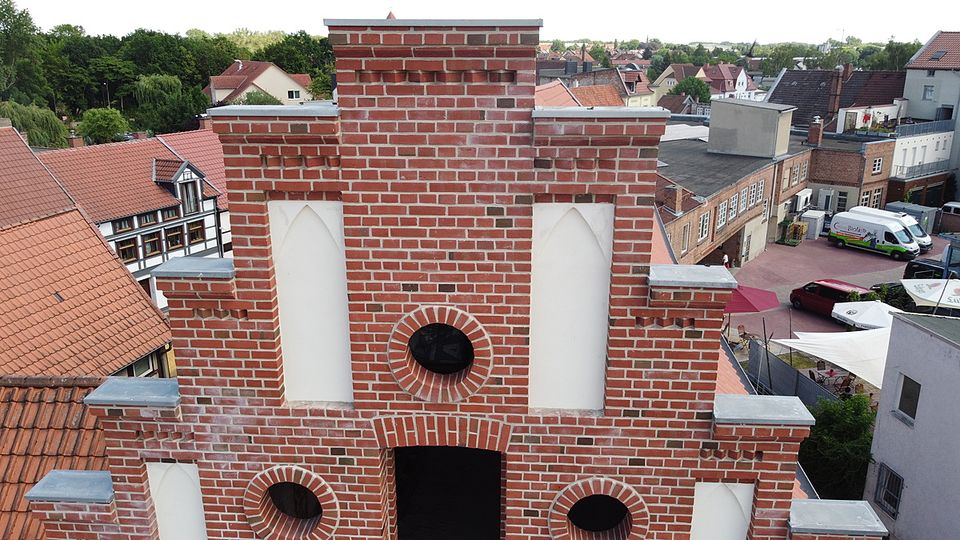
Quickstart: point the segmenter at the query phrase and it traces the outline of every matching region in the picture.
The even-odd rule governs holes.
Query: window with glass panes
[[[188,224],[188,237],[190,244],[194,244],[202,242],[205,240],[205,230],[203,221],[196,221]]]
[[[839,212],[845,211],[847,208],[847,192],[843,191],[838,191],[837,196],[837,204],[836,211]]]
[[[130,238],[116,242],[116,249],[118,257],[124,262],[127,263],[135,261],[139,259],[137,242],[136,238]]]
[[[684,253],[688,250],[689,242],[689,237],[690,225],[685,223],[682,229],[681,242],[681,252]]]
[[[917,411],[921,387],[920,383],[905,375],[901,375],[897,409],[902,413],[912,419],[916,418]]]
[[[903,486],[903,478],[892,470],[885,464],[881,463],[878,468],[878,478],[876,490],[874,496],[874,501],[887,513],[893,518],[897,517]]]
[[[161,251],[161,241],[160,232],[156,232],[152,233],[146,234],[141,238],[145,256],[150,256],[159,254]]]
[[[747,210],[748,204],[748,188],[742,188],[740,195],[740,211],[741,213]]]
[[[727,216],[727,203],[728,202],[724,201],[719,204],[717,212],[716,223],[716,228],[719,229],[725,225]]]
[[[183,205],[185,214],[191,214],[199,211],[199,199],[197,186],[197,182],[185,182],[180,185]]]
[[[882,195],[882,188],[874,191],[873,196],[872,206],[875,208],[880,208]]]
[[[699,219],[699,230],[698,241],[704,240],[709,234],[710,212],[708,212],[701,215]]]
[[[861,195],[860,205],[863,206],[867,206],[869,205],[870,197],[870,192],[868,191],[863,191]]]
[[[739,195],[735,192],[730,199],[730,207],[728,219],[733,220],[737,214],[738,208],[738,203]]]
[[[749,207],[753,207],[756,203],[756,184],[751,184],[749,187]]]
[[[165,234],[167,249],[170,250],[181,248],[184,246],[183,233],[182,225],[165,229],[164,234]]]

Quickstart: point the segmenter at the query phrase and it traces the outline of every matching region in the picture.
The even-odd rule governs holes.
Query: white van
[[[828,241],[841,248],[847,246],[878,252],[889,255],[898,260],[909,260],[915,258],[920,252],[919,246],[902,225],[890,219],[849,212],[841,212],[834,215],[831,224]]]
[[[930,236],[923,229],[914,217],[908,214],[901,212],[896,212],[863,206],[857,206],[848,210],[848,212],[890,219],[895,221],[900,224],[917,243],[922,253],[932,250],[933,242]]]

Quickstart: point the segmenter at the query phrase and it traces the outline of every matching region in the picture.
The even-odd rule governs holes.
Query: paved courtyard
[[[815,240],[806,240],[798,247],[770,244],[765,252],[739,269],[732,269],[737,281],[742,285],[774,291],[782,303],[779,308],[761,313],[745,314],[732,314],[731,331],[733,336],[738,325],[743,324],[748,332],[760,336],[765,320],[767,335],[776,338],[793,337],[791,331],[821,332],[844,331],[844,327],[832,319],[790,308],[789,295],[791,290],[814,280],[828,278],[838,279],[866,287],[879,283],[898,281],[902,276],[905,264],[881,255],[854,249],[839,249],[828,243],[825,237]],[[921,256],[928,258],[939,258],[947,245],[947,240],[933,236],[934,246],[932,251]]]

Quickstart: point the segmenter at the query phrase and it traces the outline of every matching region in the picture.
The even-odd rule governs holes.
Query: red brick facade
[[[234,278],[166,278],[158,284],[168,298],[178,364],[180,405],[174,409],[95,407],[107,437],[116,500],[107,508],[65,508],[45,502],[32,507],[45,516],[49,539],[157,539],[144,462],[184,461],[198,465],[208,538],[394,539],[397,534],[395,450],[414,446],[457,446],[502,453],[502,539],[687,539],[689,534],[696,481],[755,484],[750,539],[785,540],[799,443],[809,432],[806,426],[716,424],[712,419],[721,323],[729,289],[652,288],[647,282],[654,207],[656,148],[664,128],[664,115],[622,112],[572,114],[533,112],[537,26],[444,27],[384,27],[361,24],[329,28],[337,59],[339,114],[298,116],[220,112],[213,121],[224,145],[235,257]],[[532,204],[549,201],[616,204],[604,410],[580,414],[533,410],[527,406]],[[286,402],[276,283],[267,208],[268,200],[338,199],[343,205],[354,402],[350,407]],[[458,380],[434,381],[411,366],[402,342],[415,327],[434,321],[450,322],[475,341],[476,366]],[[578,529],[565,514],[580,496],[611,495],[628,507],[626,522],[605,534]],[[293,522],[273,509],[263,490],[275,482],[298,482],[314,493],[324,509],[320,518]]]

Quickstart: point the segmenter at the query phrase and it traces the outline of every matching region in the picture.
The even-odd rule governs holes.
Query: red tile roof
[[[960,32],[939,31],[911,60],[906,66],[907,69],[952,70],[960,69]],[[940,58],[934,60],[935,56]],[[940,56],[940,52],[945,53]]]
[[[573,107],[580,106],[580,103],[563,82],[558,79],[544,85],[535,86],[535,105],[539,107]]]
[[[218,136],[211,130],[205,129],[162,135],[157,138],[181,158],[190,162],[203,172],[205,180],[220,192],[217,202],[221,209],[227,209],[226,180],[223,156],[223,148]]]
[[[155,181],[164,182],[173,182],[177,174],[184,163],[184,160],[174,159],[160,159],[154,158],[154,173],[153,177]]]
[[[624,106],[624,101],[615,87],[611,85],[596,85],[592,86],[582,86],[570,89],[570,92],[575,96],[582,106],[588,107],[601,106]]]
[[[271,67],[276,67],[274,63],[249,60],[242,60],[232,64],[219,75],[210,77],[211,81],[202,91],[212,98],[211,85],[217,89],[229,89],[233,91],[221,101],[228,102],[234,100],[246,91],[250,86],[255,84],[256,79]],[[286,74],[293,80],[305,88],[309,87],[311,77],[307,74]]]
[[[308,74],[289,74],[290,77],[301,86],[305,88],[305,89],[309,89],[312,82],[312,77]]]
[[[687,78],[696,76],[701,68],[692,64],[670,64],[670,67],[673,68],[674,73],[673,77],[679,82]]]
[[[89,377],[64,378],[0,376],[0,538],[22,540],[42,540],[44,535],[41,521],[32,517],[23,495],[51,469],[106,470],[105,442],[96,417],[88,412],[82,402],[83,398],[101,382],[101,378]]]
[[[0,372],[39,375],[109,375],[161,347],[171,339],[170,331],[163,318],[93,226],[75,209],[57,215],[0,230],[0,343]]]
[[[666,109],[675,114],[682,114],[689,113],[688,107],[686,103],[688,96],[667,94],[662,96],[658,101],[657,105]]]
[[[0,182],[3,195],[0,199],[0,228],[36,218],[61,212],[74,206],[64,189],[46,170],[34,154],[30,152],[25,141],[13,127],[0,128],[0,162],[3,166],[0,170]]]

